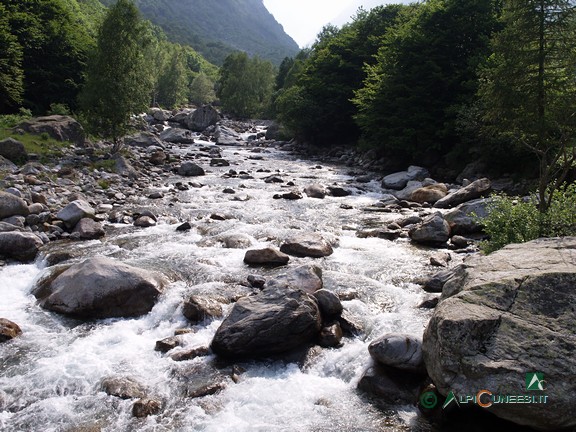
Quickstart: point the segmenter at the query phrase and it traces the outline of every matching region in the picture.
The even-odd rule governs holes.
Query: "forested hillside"
[[[89,71],[90,58],[94,56],[98,40],[102,36],[101,25],[107,13],[106,7],[96,0],[38,0],[23,2],[0,0],[0,113],[11,113],[23,108],[35,113],[78,111],[79,97]],[[156,104],[169,107],[190,102],[209,102],[215,99],[213,88],[218,69],[190,47],[171,43],[161,29],[138,17],[138,22],[142,23],[140,39],[138,43],[139,55],[145,59],[141,72],[152,84],[146,96],[148,104]],[[121,46],[122,38],[116,40],[115,45]]]
[[[191,46],[213,63],[221,65],[230,53],[237,50],[269,60],[279,65],[283,58],[297,54],[298,47],[292,38],[285,33],[282,27],[267,10],[261,0],[220,0],[216,1],[194,0],[136,0],[135,2],[145,17],[161,27],[173,41]],[[112,4],[115,0],[101,0],[105,4]]]

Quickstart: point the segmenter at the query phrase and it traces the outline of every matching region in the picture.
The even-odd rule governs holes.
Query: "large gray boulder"
[[[3,156],[0,155],[0,173],[4,174],[7,173],[13,173],[18,170],[18,167],[12,162]]]
[[[178,169],[178,173],[179,175],[188,177],[193,176],[204,176],[205,172],[203,168],[193,162],[187,161],[183,163],[182,163]]]
[[[164,147],[163,143],[157,136],[152,133],[148,132],[141,132],[124,138],[124,144],[130,146],[147,148],[153,146],[158,147],[163,149]]]
[[[576,427],[574,408],[576,404],[576,318],[574,306],[576,302],[576,238],[539,239],[521,245],[510,245],[491,255],[468,260],[463,274],[459,279],[459,288],[450,290],[454,295],[440,302],[424,334],[423,351],[427,371],[440,392],[446,396],[451,390],[457,395],[474,395],[483,388],[497,395],[510,395],[547,396],[547,403],[495,404],[486,409],[501,418],[542,430],[554,430]],[[546,383],[540,391],[536,382],[528,389],[535,372],[543,372]]]
[[[487,210],[488,206],[491,201],[491,198],[480,198],[462,204],[444,215],[451,228],[451,233],[457,235],[462,235],[478,233],[483,231],[483,227],[481,219],[486,217],[488,213]]]
[[[219,118],[219,114],[217,110],[210,105],[206,105],[197,109],[193,112],[186,118],[185,122],[188,128],[193,131],[199,132],[203,131],[210,126],[214,125],[218,122]]]
[[[428,244],[432,245],[445,243],[450,238],[450,228],[448,223],[440,212],[431,215],[424,219],[420,224],[409,231],[409,235],[412,241],[423,244]]]
[[[320,234],[314,233],[303,233],[301,234],[297,234],[291,237],[287,238],[280,248],[280,251],[289,255],[300,257],[313,257],[317,258],[331,255],[333,252],[333,248]]]
[[[13,216],[27,216],[29,213],[28,204],[21,198],[8,192],[0,191],[0,219],[7,218]]]
[[[0,141],[0,155],[13,162],[18,163],[22,163],[28,159],[28,155],[25,149],[23,144],[15,139],[10,137]]]
[[[266,286],[268,288],[279,290],[301,290],[306,292],[312,294],[323,288],[322,271],[319,267],[312,265],[304,265],[289,270],[267,281]]]
[[[76,224],[72,232],[72,233],[76,233],[79,235],[80,239],[87,240],[99,239],[105,235],[105,232],[103,228],[101,223],[89,218],[83,218]]]
[[[194,144],[194,137],[192,133],[188,130],[179,128],[170,128],[165,130],[160,133],[160,139],[167,142],[171,143],[186,144]]]
[[[26,232],[10,231],[12,232],[0,232],[0,255],[10,258],[25,262],[34,260],[40,248],[43,244],[42,240],[36,235],[34,233]]]
[[[221,356],[233,358],[242,357],[259,357],[280,354],[308,344],[316,338],[321,328],[321,318],[317,304],[307,293],[297,290],[268,289],[255,296],[240,299],[218,329],[210,345],[214,353]]]
[[[407,171],[403,171],[391,174],[385,177],[382,181],[382,188],[387,189],[401,190],[405,188],[409,181],[416,180],[423,180],[430,175],[428,171],[424,168],[416,166],[410,166]]]
[[[214,135],[216,139],[216,144],[226,146],[231,146],[238,145],[241,138],[239,134],[234,130],[230,128],[223,125],[218,125],[215,130]]]
[[[65,207],[57,213],[56,218],[63,221],[67,227],[71,228],[75,227],[78,222],[82,219],[87,218],[94,218],[95,214],[94,208],[87,202],[83,200],[75,200],[70,203]]]
[[[55,277],[48,277],[41,280],[34,288],[32,292],[38,299],[41,307],[52,311],[84,319],[119,317],[129,317],[142,315],[150,311],[156,302],[157,298],[167,285],[167,280],[160,274],[128,265],[106,257],[94,257],[73,265]]]
[[[398,369],[422,374],[425,370],[422,354],[422,340],[411,335],[397,334],[386,334],[371,342],[368,348],[372,358],[380,364]]]
[[[84,145],[86,136],[83,128],[73,117],[58,115],[52,115],[50,116],[38,117],[25,121],[17,126],[17,129],[34,134],[48,133],[53,138],[59,141],[67,141],[80,146]]]
[[[469,201],[485,196],[491,191],[491,181],[486,178],[482,178],[454,192],[449,194],[435,203],[433,207],[440,208],[451,208],[463,203]]]

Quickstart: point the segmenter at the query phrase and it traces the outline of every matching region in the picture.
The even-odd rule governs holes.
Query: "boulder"
[[[193,112],[187,117],[185,122],[188,128],[193,131],[199,132],[203,131],[210,126],[214,125],[218,122],[219,118],[219,114],[217,110],[210,105],[206,105],[197,109]]]
[[[322,347],[327,348],[336,347],[340,346],[343,334],[340,324],[336,322],[332,324],[321,329],[320,333],[318,337],[318,344]]]
[[[124,138],[124,144],[130,146],[148,148],[146,147],[156,146],[162,148],[163,150],[164,146],[161,141],[157,136],[152,133],[148,132],[141,132]]]
[[[203,168],[192,162],[188,161],[183,163],[182,163],[180,167],[178,169],[178,174],[182,176],[188,177],[193,176],[204,176],[205,172]]]
[[[321,312],[324,319],[330,319],[337,316],[341,314],[343,310],[343,306],[338,296],[332,292],[325,289],[321,289],[314,292],[313,296],[317,301]]]
[[[26,216],[29,214],[29,209],[27,203],[21,198],[8,192],[0,191],[0,219],[4,219],[13,216],[19,216],[17,215]]]
[[[72,232],[73,233],[78,233],[80,238],[80,239],[87,240],[99,239],[105,235],[105,232],[103,228],[101,223],[89,218],[83,218],[76,224]]]
[[[172,115],[170,111],[155,107],[151,109],[149,114],[154,118],[154,120],[161,122],[168,121],[172,116]]]
[[[326,188],[322,185],[318,184],[314,184],[307,186],[304,190],[304,192],[308,197],[313,198],[324,199],[327,194]]]
[[[25,149],[23,144],[15,139],[10,137],[0,141],[0,155],[12,162],[17,163],[22,163],[28,159],[28,155]]]
[[[139,316],[150,311],[156,302],[157,298],[167,285],[167,281],[163,276],[153,272],[128,265],[106,257],[94,257],[77,264],[72,265],[54,278],[47,278],[38,282],[32,292],[38,299],[41,307],[57,312],[81,318],[102,318]]]
[[[108,395],[117,397],[123,399],[141,398],[146,396],[146,387],[134,379],[129,377],[109,377],[102,380],[99,387]]]
[[[214,299],[193,295],[184,302],[182,308],[182,313],[191,323],[196,324],[205,320],[222,317],[223,311],[221,304]]]
[[[246,252],[244,259],[244,263],[250,265],[270,265],[274,266],[283,265],[287,264],[290,258],[289,256],[281,252],[276,249],[271,247],[267,247],[267,248],[255,250],[250,250]]]
[[[351,191],[338,186],[328,186],[328,190],[331,196],[336,197],[345,197],[351,195],[352,193]]]
[[[211,345],[213,352],[220,356],[232,358],[243,357],[259,357],[280,354],[303,346],[313,341],[317,336],[321,327],[321,318],[317,303],[306,293],[299,290],[284,290],[268,288],[261,293],[255,296],[241,298],[234,306],[214,335]]]
[[[541,430],[573,429],[576,424],[573,410],[576,405],[576,323],[574,316],[576,273],[576,237],[537,240],[517,245],[510,245],[488,256],[478,256],[468,260],[457,289],[452,290],[453,295],[441,301],[436,309],[424,334],[423,345],[424,360],[429,374],[441,394],[474,395],[482,388],[499,395],[548,396],[548,403],[495,404],[486,409],[500,418]],[[542,378],[546,381],[546,385],[539,387]]]
[[[440,212],[431,215],[426,218],[418,225],[409,231],[409,235],[412,241],[418,243],[431,245],[444,243],[450,238],[450,227],[448,223]]]
[[[462,235],[479,233],[483,231],[483,226],[480,220],[488,215],[487,208],[491,201],[491,198],[480,198],[482,199],[473,200],[462,204],[444,215],[450,226],[452,234]]]
[[[358,383],[358,388],[363,391],[372,395],[376,396],[378,400],[386,405],[413,405],[418,399],[419,390],[423,381],[421,377],[410,372],[401,371],[377,364],[367,369]]]
[[[333,253],[333,248],[322,236],[316,233],[304,233],[302,234],[297,234],[285,240],[280,249],[281,252],[298,257],[315,257],[315,258],[328,256]]]
[[[450,208],[471,200],[479,198],[488,194],[491,190],[491,184],[490,180],[486,178],[482,178],[473,182],[470,184],[446,196],[435,203],[433,207],[440,208]]]
[[[432,185],[426,186],[415,190],[411,193],[410,200],[419,203],[430,203],[432,204],[443,198],[448,194],[448,190],[445,184],[441,183],[437,183]]]
[[[160,133],[160,139],[167,142],[171,143],[184,144],[194,144],[194,137],[192,133],[188,130],[179,128],[169,128]]]
[[[166,153],[162,150],[157,150],[152,153],[149,158],[149,162],[152,164],[157,166],[165,163],[168,157]]]
[[[267,140],[272,140],[277,141],[281,139],[282,137],[281,128],[280,130],[280,125],[276,123],[272,123],[267,129],[266,131],[265,138]]]
[[[20,327],[15,323],[7,319],[0,318],[0,343],[8,341],[22,334]]]
[[[266,287],[281,290],[301,290],[311,294],[322,289],[323,285],[322,276],[322,271],[319,267],[311,265],[305,265],[289,270],[267,281]]]
[[[27,232],[10,231],[12,232],[0,232],[0,255],[8,258],[12,258],[20,261],[25,262],[34,260],[39,250],[43,245],[42,240],[35,234]]]
[[[34,134],[48,133],[53,138],[59,141],[68,141],[79,146],[83,146],[86,138],[84,130],[80,124],[73,117],[58,115],[52,115],[50,116],[32,118],[18,125],[16,129],[19,129]]]
[[[401,190],[405,188],[409,181],[414,180],[423,180],[430,175],[428,171],[424,168],[416,166],[410,166],[407,171],[404,171],[391,174],[385,177],[382,181],[382,188],[387,189]]]
[[[397,334],[385,334],[370,343],[368,349],[372,358],[380,364],[402,370],[418,373],[425,373],[425,368],[422,355],[422,340],[411,335]]]
[[[95,214],[94,208],[87,202],[83,200],[75,200],[70,203],[62,209],[57,213],[56,218],[63,221],[68,228],[73,228],[81,219],[88,218],[94,218]]]
[[[142,418],[153,415],[156,415],[160,413],[162,406],[161,401],[153,399],[138,399],[134,404],[132,408],[132,415],[137,418]]]
[[[12,162],[3,156],[0,155],[0,172],[3,173],[13,173],[18,170],[18,167]]]
[[[214,135],[216,139],[216,144],[220,145],[229,146],[238,145],[240,140],[240,135],[232,129],[222,125],[217,125]]]

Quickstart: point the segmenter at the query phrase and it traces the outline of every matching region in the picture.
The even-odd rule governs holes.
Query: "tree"
[[[0,3],[0,113],[14,111],[22,103],[24,90],[23,83],[23,77],[22,62],[23,52],[17,38],[11,32],[7,11],[4,6]]]
[[[565,0],[508,0],[502,14],[503,30],[493,37],[493,53],[487,66],[483,71],[479,94],[484,106],[483,121],[488,132],[504,137],[517,145],[527,148],[537,157],[539,165],[539,181],[538,190],[540,211],[544,212],[549,208],[555,191],[565,179],[576,157],[574,142],[576,135],[576,82],[574,74],[576,67],[576,2]]]
[[[469,103],[475,98],[478,79],[477,71],[479,63],[489,55],[489,40],[495,26],[495,0],[430,0],[426,2],[406,7],[400,15],[396,24],[385,36],[378,54],[378,63],[367,68],[368,76],[361,90],[356,93],[355,102],[358,108],[356,119],[361,128],[364,142],[403,162],[421,161],[424,157],[433,156],[437,160],[461,145],[455,124],[459,108]]]
[[[17,39],[22,51],[23,83],[24,87],[23,102],[25,106],[37,112],[46,112],[52,103],[62,103],[74,109],[78,94],[83,83],[88,50],[92,45],[93,41],[87,31],[81,24],[66,0],[32,0],[22,1],[0,0],[4,10],[0,14],[3,20],[7,19],[11,34]]]
[[[214,89],[214,81],[209,78],[205,72],[201,72],[196,75],[192,81],[190,86],[189,97],[190,101],[198,105],[202,105],[208,103],[214,102],[216,99],[216,95]]]
[[[352,22],[340,29],[331,25],[325,27],[318,36],[310,52],[302,52],[294,61],[285,60],[281,66],[277,84],[283,86],[277,94],[275,104],[278,118],[297,138],[318,145],[350,144],[356,141],[359,135],[359,130],[353,118],[356,108],[351,101],[355,91],[361,87],[366,75],[364,65],[374,63],[374,56],[377,52],[381,37],[394,22],[397,15],[403,6],[393,5],[384,7],[376,7],[370,13],[360,9]]]
[[[174,46],[169,52],[168,62],[164,67],[158,79],[158,91],[157,102],[162,106],[169,108],[174,108],[187,102],[188,84],[188,73],[186,66],[184,52],[180,46]]]
[[[240,52],[228,55],[220,71],[220,78],[218,84],[217,95],[220,99],[225,110],[234,115],[245,117],[251,117],[263,115],[269,108],[274,85],[275,72],[272,64],[257,57],[249,58],[246,53]]]
[[[82,106],[90,129],[101,136],[112,139],[114,144],[113,151],[118,151],[121,147],[120,138],[128,132],[130,116],[144,110],[148,107],[154,79],[149,74],[150,69],[144,54],[144,49],[149,40],[146,36],[147,32],[136,7],[130,0],[118,0],[116,4],[110,8],[98,33],[97,45],[89,63],[86,86],[81,97]]]

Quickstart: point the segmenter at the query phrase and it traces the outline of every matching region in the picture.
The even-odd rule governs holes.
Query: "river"
[[[181,177],[173,176],[157,181],[154,188],[169,197],[153,203],[145,197],[135,199],[158,213],[159,225],[144,229],[118,224],[108,227],[107,236],[101,241],[69,243],[63,247],[79,250],[82,256],[107,255],[130,264],[158,270],[173,280],[150,314],[134,319],[115,319],[81,322],[41,309],[29,291],[46,266],[40,258],[36,263],[0,267],[0,316],[20,324],[24,335],[0,346],[0,430],[7,431],[267,431],[387,431],[426,430],[413,406],[397,406],[382,411],[355,389],[359,380],[371,362],[367,349],[369,342],[385,333],[396,332],[421,336],[431,312],[417,306],[429,296],[413,280],[431,272],[429,257],[435,251],[414,247],[407,238],[392,241],[376,238],[357,238],[356,230],[380,226],[400,215],[362,211],[383,196],[378,182],[357,183],[348,167],[305,160],[276,148],[223,147],[223,157],[232,164],[228,167],[206,167],[207,175],[196,180],[204,185],[169,194]],[[354,298],[343,302],[345,309],[366,329],[360,337],[344,339],[343,347],[320,350],[303,365],[277,360],[238,363],[245,370],[237,384],[230,380],[223,391],[198,399],[187,398],[182,389],[197,377],[212,373],[213,355],[179,363],[153,349],[156,341],[173,335],[176,329],[192,327],[181,314],[180,303],[191,293],[215,293],[236,289],[242,293],[247,275],[257,273],[267,276],[283,271],[251,269],[242,263],[246,249],[223,248],[223,239],[232,234],[246,234],[255,248],[278,244],[290,234],[302,231],[320,233],[337,245],[333,255],[322,259],[292,258],[289,267],[313,263],[323,268],[324,287],[337,293],[354,293]],[[132,400],[124,400],[102,393],[99,382],[108,376],[130,376],[147,386],[149,392],[164,403],[160,414],[142,419],[131,417]],[[289,200],[273,199],[273,195],[288,190],[283,184],[265,183],[263,178],[274,173],[301,189],[310,183],[337,184],[353,191],[353,195],[339,198]],[[207,346],[222,320],[217,320],[194,327],[195,332],[184,335],[186,347]],[[177,225],[188,219],[193,227],[186,233],[176,232]],[[181,154],[212,144],[201,142],[179,150]],[[224,216],[224,221],[209,218],[214,212]],[[233,168],[240,176],[224,175]],[[224,188],[232,188],[236,194],[223,193]]]

